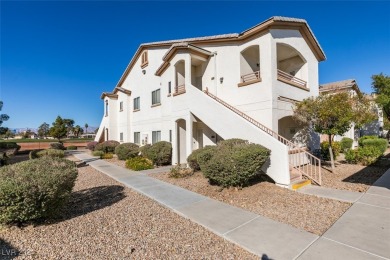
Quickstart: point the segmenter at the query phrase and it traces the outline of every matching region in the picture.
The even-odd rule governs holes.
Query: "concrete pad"
[[[370,194],[374,194],[389,197],[390,199],[390,169],[388,170],[387,170],[385,174],[380,177],[368,190],[367,193]]]
[[[206,197],[198,194],[170,184],[165,183],[157,186],[134,188],[134,189],[147,196],[155,200],[169,208],[175,209],[197,202],[201,201],[206,199]],[[151,177],[145,177],[152,179]]]
[[[311,246],[299,257],[296,259],[303,260],[312,260],[314,259],[319,260],[342,259],[365,260],[373,260],[384,259],[382,258],[363,251],[338,243],[325,238],[321,237]]]
[[[298,191],[298,192],[310,195],[314,195],[320,197],[338,200],[341,201],[348,202],[352,203],[357,201],[363,194],[363,193],[348,191],[344,190],[340,190],[329,188],[310,185],[296,191]]]
[[[212,199],[207,199],[202,201],[185,207],[177,208],[177,211],[191,220],[202,225],[216,233],[222,235],[227,232],[244,224],[253,219],[257,217],[258,215],[242,209],[235,207],[229,205]]]
[[[363,203],[385,208],[390,209],[390,198],[385,196],[370,194],[365,194],[359,199],[357,203]],[[389,217],[390,219],[390,216]]]
[[[380,256],[390,258],[390,209],[387,209],[369,205],[358,203],[354,203],[344,214],[344,215],[322,236],[368,252]]]
[[[308,232],[300,230],[291,226],[271,220],[261,216],[232,231],[225,235],[227,239],[256,254],[265,257],[265,254],[270,259],[294,259],[298,256],[310,245],[318,238],[318,236]]]

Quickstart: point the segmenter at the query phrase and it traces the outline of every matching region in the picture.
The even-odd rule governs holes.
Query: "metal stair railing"
[[[209,92],[207,87],[203,92],[210,97],[237,114],[260,129],[279,141],[288,147],[289,151],[289,163],[293,168],[297,170],[303,175],[310,179],[317,184],[320,185],[322,184],[321,177],[321,160],[308,152],[306,148],[302,148],[293,143],[262,124],[256,120],[241,111],[219,98]],[[305,157],[300,156],[304,153]]]

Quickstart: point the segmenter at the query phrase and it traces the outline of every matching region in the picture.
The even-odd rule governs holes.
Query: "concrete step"
[[[295,182],[290,185],[292,190],[296,191],[297,190],[301,188],[305,187],[309,185],[311,185],[311,181],[309,180],[302,180]]]

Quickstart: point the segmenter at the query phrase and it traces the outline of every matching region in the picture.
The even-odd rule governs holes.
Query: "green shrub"
[[[372,136],[366,135],[368,136],[363,136],[358,139],[358,142],[359,146],[363,146],[363,141],[369,139],[378,139],[378,137],[376,136]]]
[[[28,221],[56,217],[59,212],[69,197],[77,177],[77,169],[75,163],[65,159],[45,157],[34,160],[31,160],[18,163],[0,168],[0,223],[8,224],[15,223],[22,223]]]
[[[65,146],[61,143],[57,142],[59,143],[50,143],[50,147],[53,149],[62,150],[66,150]]]
[[[96,146],[98,143],[99,142],[93,141],[92,142],[88,142],[86,146],[86,149],[93,151],[94,151]]]
[[[344,136],[341,140],[340,144],[341,146],[341,150],[342,152],[346,152],[348,150],[352,148],[353,140],[353,139],[345,137]]]
[[[359,163],[363,165],[370,165],[376,162],[383,154],[379,147],[371,146],[364,146],[362,147],[358,147],[358,148],[354,150],[350,150],[346,153],[345,158],[347,162],[352,163],[354,164]]]
[[[95,146],[95,150],[102,151],[106,153],[113,153],[115,152],[115,148],[121,143],[118,142],[113,140],[109,140],[102,143],[100,143]]]
[[[9,158],[6,153],[7,152],[0,152],[0,167],[8,164],[8,160]]]
[[[117,156],[119,160],[124,160],[138,156],[140,150],[138,145],[133,143],[125,143],[118,145],[115,149],[115,153]]]
[[[77,146],[69,146],[65,148],[68,150],[77,150]]]
[[[241,139],[237,138],[234,138],[225,140],[219,142],[218,145],[235,146],[235,145],[244,144],[248,144],[250,143],[246,140]]]
[[[93,156],[97,156],[101,158],[103,158],[101,157],[105,154],[104,153],[103,151],[102,151],[97,150],[93,151]]]
[[[63,158],[64,156],[65,155],[63,150],[51,149],[45,149],[47,150],[42,150],[37,152],[36,154],[38,157],[42,157],[46,156],[56,158]]]
[[[325,141],[320,144],[321,150],[321,155],[323,159],[328,161],[330,160],[329,147],[329,142],[327,141]],[[332,146],[333,156],[335,160],[336,160],[340,153],[341,149],[341,147],[340,142],[332,142]]]
[[[150,150],[152,146],[151,144],[147,144],[145,145],[140,147],[140,152],[143,157],[150,158]]]
[[[136,171],[146,170],[149,169],[153,169],[153,162],[149,159],[144,157],[138,156],[137,157],[131,158],[127,160],[126,161],[126,168]]]
[[[385,139],[375,138],[377,139],[366,139],[362,141],[362,146],[365,147],[371,146],[374,147],[378,148],[380,150],[382,154],[386,151],[388,145],[388,141]]]
[[[197,157],[199,166],[201,170],[205,169],[212,158],[214,154],[217,149],[217,146],[207,146],[203,148],[202,147],[202,152],[199,153]]]
[[[113,153],[104,153],[101,157],[101,159],[112,159],[113,157]]]
[[[190,168],[184,167],[179,166],[181,165],[177,165],[172,168],[171,169],[169,174],[168,177],[173,178],[184,178],[193,175],[194,171]]]
[[[17,145],[17,143],[13,142],[0,142],[0,152],[5,152],[7,159],[10,156],[16,155],[19,150],[20,150],[21,146]]]
[[[34,159],[39,158],[38,154],[37,153],[43,150],[39,149],[38,150],[34,150],[30,151],[29,155],[29,159]]]
[[[152,145],[148,150],[146,155],[145,156],[149,159],[153,161],[153,163],[159,166],[162,165],[167,165],[171,164],[172,156],[172,147],[171,143],[165,141],[161,141]]]
[[[242,187],[248,185],[251,180],[259,175],[261,171],[261,168],[270,155],[270,151],[266,148],[257,144],[251,144],[247,142],[238,142],[234,143],[228,142],[224,145],[218,144],[216,148],[208,149],[200,154],[198,157],[201,169],[205,177],[209,179],[210,183],[219,185],[223,187],[236,186]]]
[[[188,156],[187,161],[189,167],[194,171],[198,171],[201,169],[198,160],[199,162],[198,156],[202,153],[206,151],[208,149],[214,149],[209,147],[216,147],[214,146],[204,146],[206,147],[195,150]]]

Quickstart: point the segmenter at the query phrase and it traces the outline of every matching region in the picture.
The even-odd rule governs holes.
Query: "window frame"
[[[140,97],[137,97],[133,99],[133,111],[139,111],[140,109]]]
[[[161,105],[161,89],[160,88],[153,91],[152,92],[152,107],[155,106]],[[156,93],[158,93],[158,97],[157,95]]]
[[[141,143],[141,137],[140,132],[135,132],[133,133],[134,143],[140,145]],[[137,140],[135,139],[138,139],[138,143]],[[137,138],[136,137],[137,135]]]
[[[152,131],[152,145],[156,143],[161,141],[161,130],[157,130],[159,131]]]
[[[148,51],[146,50],[142,52],[141,57],[141,68],[145,68],[148,64]]]

